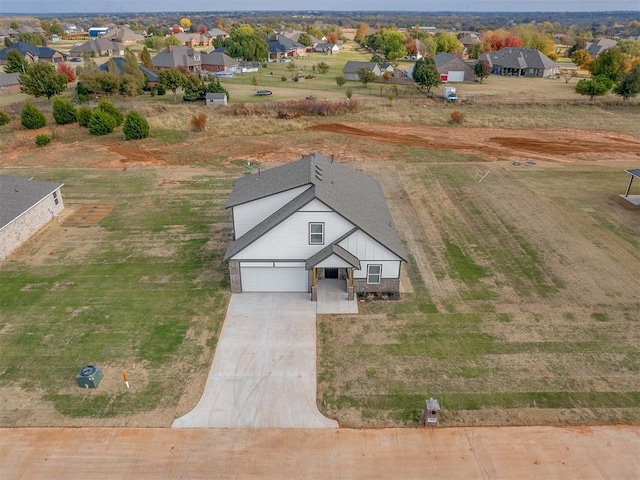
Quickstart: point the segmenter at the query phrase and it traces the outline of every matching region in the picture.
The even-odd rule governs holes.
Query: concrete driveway
[[[316,404],[316,303],[309,301],[309,294],[281,293],[244,293],[232,295],[210,372],[200,401],[192,411],[174,421],[173,428],[223,427],[286,428],[338,428],[338,423],[321,415]]]

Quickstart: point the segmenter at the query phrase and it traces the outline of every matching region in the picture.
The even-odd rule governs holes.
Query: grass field
[[[319,368],[321,402],[327,414],[350,426],[417,425],[424,400],[434,395],[444,408],[442,419],[446,425],[637,422],[640,418],[640,365],[638,325],[640,262],[640,222],[637,209],[626,206],[611,193],[623,189],[624,175],[616,168],[587,168],[583,165],[549,166],[521,171],[508,164],[493,165],[491,174],[478,184],[487,167],[472,163],[463,165],[435,160],[396,167],[372,165],[364,168],[393,193],[389,203],[400,231],[408,245],[410,260],[406,267],[414,291],[398,302],[371,301],[361,304],[361,316],[322,317],[318,326],[321,349]]]
[[[106,417],[127,416],[168,408],[174,410],[194,376],[208,368],[226,306],[228,284],[219,267],[220,254],[228,238],[228,218],[222,208],[231,184],[230,180],[214,171],[194,168],[179,179],[166,175],[168,171],[149,169],[122,172],[118,170],[43,170],[18,172],[38,178],[64,181],[65,218],[62,224],[53,224],[45,234],[3,263],[0,278],[0,358],[0,387],[4,393],[0,421],[4,426],[25,423],[23,408],[31,402],[66,417]],[[102,365],[107,380],[99,389],[88,391],[75,388],[75,377],[82,364]],[[79,214],[79,207],[111,205],[112,209],[102,221],[94,222]],[[127,372],[133,389],[126,391],[120,373]],[[7,396],[12,386],[23,390],[13,398]],[[160,421],[149,418],[150,425]]]
[[[460,85],[462,104],[447,105],[418,96],[389,100],[354,83],[353,90],[361,108],[338,116],[274,120],[283,100],[314,97],[344,100],[331,71],[314,85],[259,77],[257,88],[247,78],[227,83],[233,102],[263,102],[269,107],[259,114],[238,115],[172,100],[172,96],[116,100],[120,107],[140,110],[151,124],[152,138],[126,143],[119,132],[98,138],[75,126],[53,126],[32,133],[19,127],[15,112],[24,95],[0,97],[14,117],[11,125],[0,128],[3,172],[62,182],[66,209],[60,223],[53,222],[0,266],[0,425],[104,425],[167,426],[196,403],[204,384],[229,296],[226,267],[220,260],[231,235],[230,217],[222,207],[246,160],[263,163],[288,161],[312,150],[331,155],[381,182],[408,255],[402,300],[364,302],[359,316],[322,316],[318,324],[319,407],[346,426],[416,426],[424,398],[435,395],[443,406],[442,420],[445,425],[639,422],[640,418],[640,339],[637,332],[640,282],[640,219],[637,209],[619,199],[628,181],[624,168],[637,168],[638,100],[626,104],[609,98],[591,103],[577,96],[563,80],[490,78],[483,83]],[[510,161],[534,151],[509,149],[498,142],[510,137],[526,138],[541,151],[550,150],[533,167],[514,167]],[[99,363],[107,373],[99,389],[86,392],[75,387],[75,374],[85,363]],[[195,133],[188,120],[199,111],[208,115],[208,129]],[[317,61],[343,62],[353,51],[342,56],[302,59],[306,72]],[[46,131],[55,137],[49,147],[36,148],[33,136]],[[454,109],[466,114],[463,126],[451,126],[450,115]],[[84,212],[96,206],[107,214],[94,222]],[[255,88],[273,89],[271,98],[253,96]],[[573,144],[586,145],[584,153],[565,153]],[[50,116],[50,103],[40,98],[35,103]],[[124,390],[121,372],[127,372],[132,388]],[[342,124],[361,133],[348,135]]]

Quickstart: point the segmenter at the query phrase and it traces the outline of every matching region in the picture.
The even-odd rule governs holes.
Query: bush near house
[[[39,110],[31,103],[27,102],[23,108],[21,114],[21,124],[26,128],[35,130],[44,127],[47,123],[45,115]]]
[[[2,126],[7,125],[10,121],[10,117],[5,112],[0,110],[0,126]]]
[[[56,123],[60,125],[75,123],[77,120],[77,110],[73,104],[67,99],[63,98],[54,98],[53,103],[53,116]]]
[[[116,120],[108,113],[104,111],[96,109],[91,116],[91,118],[88,124],[89,132],[93,135],[104,135],[112,132],[116,128],[117,124]]]
[[[150,129],[147,120],[136,111],[132,111],[127,114],[124,124],[123,131],[126,139],[130,140],[146,138],[149,134]]]
[[[35,142],[37,146],[42,147],[43,147],[50,143],[51,139],[52,138],[48,135],[44,134],[40,135],[37,135],[36,138]]]
[[[123,112],[119,109],[112,103],[105,99],[101,99],[98,103],[96,110],[109,114],[113,118],[116,123],[116,128],[122,125],[124,121],[124,116]]]
[[[87,128],[91,119],[92,111],[89,107],[83,106],[78,109],[77,114],[77,121],[79,126]]]

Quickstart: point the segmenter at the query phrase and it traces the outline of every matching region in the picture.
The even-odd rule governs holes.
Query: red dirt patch
[[[116,204],[108,203],[97,203],[95,204],[89,204],[82,207],[65,221],[65,226],[76,227],[82,227],[96,225],[101,221],[112,211]]]
[[[617,160],[632,158],[637,159],[640,155],[640,141],[627,135],[564,129],[560,130],[549,130],[537,129],[515,130],[484,128],[461,128],[406,125],[394,125],[391,130],[387,125],[326,123],[308,128],[330,133],[361,137],[380,142],[427,148],[449,149],[478,154],[488,160],[525,156],[554,161],[579,160],[602,160],[602,154],[615,154]]]

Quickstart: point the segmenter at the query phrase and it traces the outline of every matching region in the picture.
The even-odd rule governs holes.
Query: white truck
[[[443,100],[446,102],[456,102],[458,99],[456,88],[454,87],[445,86],[443,92]]]

